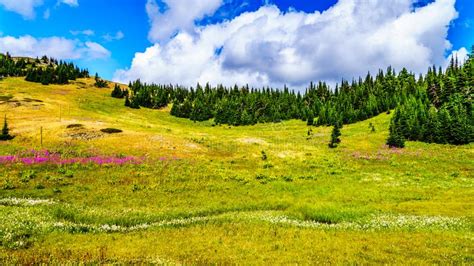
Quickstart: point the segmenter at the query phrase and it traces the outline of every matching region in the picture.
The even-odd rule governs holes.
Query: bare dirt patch
[[[264,140],[259,138],[240,138],[236,141],[246,144],[256,144],[265,145],[269,144]]]
[[[91,140],[100,138],[104,136],[104,133],[100,132],[101,131],[90,130],[86,129],[82,124],[71,124],[67,126],[67,131],[64,135],[64,137],[70,138],[74,140]]]

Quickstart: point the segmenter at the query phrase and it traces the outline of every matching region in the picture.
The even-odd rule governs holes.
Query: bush
[[[10,180],[6,180],[3,185],[2,188],[4,190],[10,190],[15,189],[15,187],[12,181]]]
[[[28,182],[32,179],[36,177],[36,172],[32,170],[27,170],[22,172],[21,171],[21,175],[20,178],[21,182],[27,183]]]
[[[110,134],[121,133],[123,132],[123,130],[114,128],[107,128],[99,130],[104,133]]]
[[[58,170],[58,174],[59,173],[68,178],[70,178],[74,177],[74,172],[72,170],[63,168],[59,168]]]
[[[99,77],[97,73],[96,72],[95,79],[95,83],[94,85],[98,88],[103,88],[108,87],[108,82],[104,80],[103,80]]]
[[[71,124],[66,127],[68,129],[76,128],[80,128],[85,127],[81,124]]]

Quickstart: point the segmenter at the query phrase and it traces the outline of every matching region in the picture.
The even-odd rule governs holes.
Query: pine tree
[[[133,109],[140,109],[140,106],[138,98],[137,98],[135,94],[130,100],[127,96],[127,99],[129,99],[129,107]]]
[[[96,73],[95,76],[95,83],[94,85],[99,88],[104,88],[108,86],[108,82],[104,80],[101,79],[98,75],[98,73]]]
[[[241,115],[241,124],[244,125],[251,125],[253,124],[253,120],[251,115],[245,110],[244,110]]]
[[[450,134],[451,138],[448,141],[448,143],[457,145],[468,144],[470,140],[469,138],[471,129],[468,121],[468,117],[463,105],[458,104],[454,106],[453,105],[451,113],[452,113],[451,117],[452,117],[450,129]]]
[[[446,107],[444,107],[439,110],[438,115],[438,119],[440,126],[440,130],[439,139],[438,137],[439,142],[438,143],[442,144],[449,143],[449,140],[452,139],[451,136],[451,129],[450,131],[452,121],[451,116],[449,112]]]
[[[13,135],[12,137],[9,133],[9,129],[7,121],[6,114],[4,118],[4,124],[1,133],[0,137],[0,141],[4,141],[13,139]]]
[[[341,127],[341,123],[337,122],[336,122],[333,127],[333,129],[331,135],[330,143],[327,145],[331,148],[336,148],[341,141],[339,137],[341,136],[341,132],[340,130],[342,126]]]
[[[438,119],[438,114],[436,108],[433,106],[431,106],[428,112],[428,116],[426,125],[426,129],[424,133],[423,140],[429,143],[441,143],[440,130],[441,127]]]
[[[122,98],[124,97],[124,93],[120,87],[116,83],[114,87],[114,88],[111,94],[112,97],[117,98]]]
[[[130,107],[131,103],[128,95],[126,95],[125,98],[125,105],[126,107]]]
[[[314,125],[314,117],[311,111],[310,110],[310,114],[308,116],[307,121],[307,125],[310,126]]]
[[[404,148],[405,146],[405,139],[403,135],[400,131],[398,126],[395,123],[393,119],[392,120],[389,131],[389,136],[387,140],[387,145],[392,148],[394,147],[397,148]]]
[[[170,115],[177,117],[181,117],[180,114],[180,104],[175,102],[175,104],[174,102],[170,111]]]

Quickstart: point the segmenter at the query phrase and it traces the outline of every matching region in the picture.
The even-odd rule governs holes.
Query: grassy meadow
[[[131,109],[124,107],[123,100],[110,97],[111,89],[93,88],[94,79],[81,79],[66,85],[43,85],[26,82],[21,78],[8,78],[0,81],[0,114],[6,114],[12,134],[16,136],[12,141],[0,142],[0,156],[36,157],[38,151],[55,154],[63,159],[101,156],[105,158],[134,158],[133,163],[71,163],[67,164],[7,162],[0,165],[0,264],[63,263],[80,262],[95,263],[234,264],[313,264],[317,263],[422,264],[474,264],[474,145],[457,146],[407,142],[406,149],[391,149],[385,146],[391,114],[382,114],[372,119],[343,127],[341,144],[335,149],[328,149],[331,127],[308,127],[305,122],[297,121],[238,127],[215,125],[210,121],[199,123],[170,116],[168,110]],[[122,129],[123,133],[109,134],[99,131],[105,128]],[[375,126],[375,133],[369,128],[370,122]]]

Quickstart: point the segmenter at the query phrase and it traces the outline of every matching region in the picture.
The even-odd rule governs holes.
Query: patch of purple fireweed
[[[13,164],[18,163],[26,165],[51,164],[57,165],[76,164],[85,164],[108,165],[141,164],[145,159],[132,156],[99,156],[83,157],[63,158],[60,154],[56,153],[51,153],[47,150],[43,151],[30,150],[25,152],[21,152],[17,155],[12,155],[0,156],[0,164]]]

